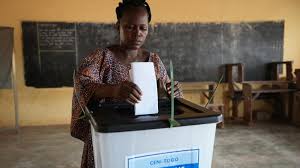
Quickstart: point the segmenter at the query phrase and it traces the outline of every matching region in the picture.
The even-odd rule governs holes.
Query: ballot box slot
[[[136,118],[140,116],[134,116],[134,106],[126,102],[112,102],[98,103],[94,103],[94,102],[89,104],[89,109],[92,111],[111,111],[115,113],[115,115],[124,116],[131,118]],[[159,99],[158,103],[159,109],[159,110],[158,114],[149,114],[149,115],[150,116],[165,115],[169,115],[171,112],[171,101],[168,99]],[[175,105],[175,116],[183,113],[184,112],[180,110],[176,110],[177,109],[177,105]],[[147,115],[145,115],[145,116],[149,116]]]

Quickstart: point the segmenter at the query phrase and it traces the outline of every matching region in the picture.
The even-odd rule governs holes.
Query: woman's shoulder
[[[111,55],[111,54],[108,48],[97,48],[95,49],[87,55],[84,59],[86,61],[93,61],[102,60],[110,57]]]
[[[79,69],[81,69],[87,67],[94,67],[103,66],[107,66],[111,64],[111,55],[110,51],[106,48],[96,48],[81,60],[80,63]]]
[[[89,53],[87,57],[103,56],[109,55],[109,49],[107,48],[98,48],[94,49],[90,54]]]
[[[149,55],[149,61],[153,62],[155,64],[160,64],[161,63],[161,59],[158,53],[147,51]]]

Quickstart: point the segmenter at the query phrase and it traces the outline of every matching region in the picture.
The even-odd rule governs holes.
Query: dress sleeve
[[[75,76],[74,85],[73,97],[72,104],[72,108],[71,131],[71,135],[74,137],[85,141],[86,138],[89,131],[89,126],[88,122],[80,118],[82,113],[81,106],[83,107],[87,105],[90,99],[93,95],[97,85],[102,84],[105,70],[107,67],[105,60],[105,54],[103,50],[98,49],[83,59],[83,60]]]
[[[171,82],[166,70],[166,69],[162,61],[158,55],[156,55],[156,57],[158,64],[159,79],[163,81],[165,83],[163,84],[169,83]]]

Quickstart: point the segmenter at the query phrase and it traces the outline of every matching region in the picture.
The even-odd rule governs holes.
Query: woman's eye
[[[142,27],[140,29],[143,31],[145,31],[149,28],[145,27]]]
[[[134,26],[132,25],[126,26],[126,29],[129,30],[133,30],[134,28]]]

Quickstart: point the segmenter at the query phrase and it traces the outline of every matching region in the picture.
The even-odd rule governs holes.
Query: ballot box
[[[214,142],[215,138],[216,124],[220,121],[222,117],[220,113],[211,111],[190,102],[184,99],[175,99],[175,119],[181,126],[170,128],[169,117],[170,119],[170,101],[166,99],[159,101],[159,113],[150,115],[134,116],[134,108],[125,103],[103,103],[95,107],[92,107],[90,116],[88,117],[91,124],[91,128],[94,154],[94,159],[96,168],[210,168],[212,161]]]

